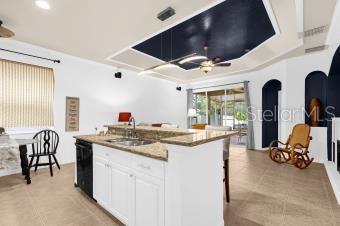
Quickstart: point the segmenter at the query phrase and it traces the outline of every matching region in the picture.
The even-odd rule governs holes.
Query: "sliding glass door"
[[[247,124],[247,112],[246,107],[244,90],[243,86],[241,87],[226,89],[222,89],[210,91],[194,93],[193,105],[197,112],[197,117],[194,123],[201,124],[207,124],[217,126],[230,126],[234,129],[245,129]]]
[[[195,121],[192,123],[197,124],[206,124],[207,122],[207,97],[206,92],[201,92],[203,93],[195,93],[193,96],[193,105],[196,110],[196,115],[197,113],[196,119],[196,123]]]
[[[225,94],[225,90],[219,90],[215,91],[207,92],[208,102],[208,123],[209,125],[218,126],[223,126],[226,124],[225,119],[226,119]]]

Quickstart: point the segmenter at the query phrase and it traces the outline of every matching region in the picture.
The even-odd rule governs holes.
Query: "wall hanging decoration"
[[[68,132],[72,132],[79,131],[79,98],[77,97],[66,97],[66,125],[65,130]]]

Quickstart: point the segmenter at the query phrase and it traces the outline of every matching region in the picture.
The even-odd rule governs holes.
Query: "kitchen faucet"
[[[131,130],[128,131],[128,135],[129,139],[131,137],[135,138],[137,137],[136,134],[137,134],[136,131],[135,118],[131,116],[129,119],[129,123],[127,124],[131,125],[131,121],[133,124],[133,128],[132,132]]]

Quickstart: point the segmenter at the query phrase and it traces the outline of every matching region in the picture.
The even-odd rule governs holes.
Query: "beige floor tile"
[[[230,158],[230,189],[231,203],[224,203],[224,211],[225,225],[231,226],[290,225],[298,226],[303,225],[340,225],[340,207],[337,203],[324,167],[320,164],[313,164],[305,170],[300,170],[290,165],[273,163],[269,158],[267,152],[249,151],[238,147],[231,149]],[[74,164],[62,165],[62,170],[58,171],[54,166],[54,177],[50,177],[48,169],[39,169],[36,173],[32,173],[32,184],[27,186],[21,175],[13,175],[0,178],[0,226],[62,225],[73,226],[83,225],[118,226],[122,225],[119,221],[99,206],[96,202],[89,198],[77,188],[73,187],[74,179]]]

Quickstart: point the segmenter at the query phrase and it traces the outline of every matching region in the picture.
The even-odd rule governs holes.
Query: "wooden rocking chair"
[[[279,141],[274,141],[270,144],[269,149],[269,155],[272,160],[280,164],[285,163],[289,163],[294,165],[300,169],[305,169],[313,162],[314,158],[310,158],[308,154],[309,152],[308,150],[310,141],[312,138],[310,135],[310,126],[305,124],[298,124],[294,126],[292,133],[289,137],[286,143],[283,143]],[[284,145],[284,147],[279,147],[279,144]],[[278,147],[274,147],[275,144],[278,144]]]

